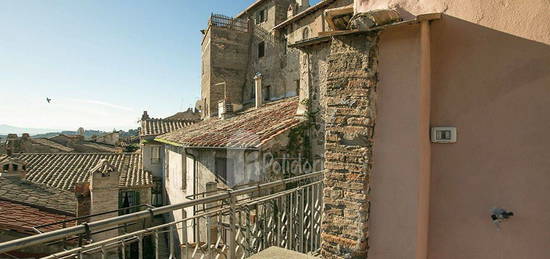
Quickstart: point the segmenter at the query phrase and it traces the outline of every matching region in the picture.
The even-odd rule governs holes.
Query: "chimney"
[[[18,138],[17,134],[8,134],[6,144],[6,151],[8,156],[12,156],[15,150],[15,142],[17,142]]]
[[[4,160],[0,166],[0,177],[13,177],[21,179],[26,177],[26,167],[27,163],[24,161],[14,158],[10,157],[6,160]]]
[[[91,201],[90,186],[89,182],[84,182],[82,183],[77,183],[76,182],[74,192],[75,190],[75,195],[77,199],[77,207],[76,216],[79,217],[89,216],[91,211]],[[78,221],[78,224],[80,224],[88,221],[88,219],[83,219]]]
[[[255,83],[255,98],[256,108],[257,108],[261,107],[263,103],[262,88],[262,78],[263,78],[262,74],[258,72],[254,77]]]

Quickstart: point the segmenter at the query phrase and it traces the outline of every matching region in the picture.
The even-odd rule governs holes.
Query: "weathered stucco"
[[[550,18],[550,5],[547,0],[531,0],[527,1],[507,0],[487,0],[483,1],[473,0],[451,1],[453,0],[423,0],[419,1],[413,0],[355,0],[356,12],[364,12],[370,10],[391,8],[396,9],[406,18],[411,18],[412,15],[417,15],[427,13],[441,13],[488,28],[529,40],[550,44],[550,24],[547,22]]]
[[[374,149],[374,168],[371,186],[371,211],[369,223],[369,258],[422,258],[417,254],[427,254],[427,258],[545,258],[550,252],[547,244],[550,240],[550,206],[546,200],[550,189],[550,177],[546,173],[549,163],[545,129],[550,128],[550,121],[544,119],[550,111],[549,99],[550,35],[550,2],[536,1],[363,1],[365,10],[396,7],[404,17],[430,12],[445,12],[440,20],[431,22],[431,106],[430,125],[458,127],[458,142],[454,144],[431,144],[431,155],[423,152],[420,143],[429,141],[427,132],[419,132],[420,107],[425,104],[420,100],[420,49],[418,25],[406,26],[382,32],[380,37],[378,109]],[[418,176],[421,172],[420,163],[426,154],[431,161],[431,191],[427,242],[417,238],[418,224]],[[499,232],[489,217],[493,207],[503,207],[517,214],[501,225]]]

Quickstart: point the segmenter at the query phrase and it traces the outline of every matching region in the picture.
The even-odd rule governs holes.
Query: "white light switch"
[[[457,131],[456,127],[432,127],[431,132],[431,141],[434,143],[455,143],[457,140]]]

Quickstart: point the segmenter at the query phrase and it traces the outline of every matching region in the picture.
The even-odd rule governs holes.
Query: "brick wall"
[[[351,258],[365,258],[368,246],[368,226],[369,202],[368,198],[369,184],[369,178],[372,168],[372,156],[373,134],[375,119],[375,107],[374,98],[376,94],[377,48],[378,36],[374,34],[366,35],[336,36],[331,43],[328,68],[326,96],[327,105],[325,169],[325,185],[324,196],[325,204],[322,226],[322,256],[328,258],[340,257]]]

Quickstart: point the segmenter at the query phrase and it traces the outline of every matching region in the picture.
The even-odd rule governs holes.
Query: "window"
[[[119,215],[123,215],[131,213],[136,212],[140,209],[138,208],[130,208],[138,205],[139,205],[139,192],[135,191],[121,191],[119,194],[119,209],[129,208],[124,210],[119,211]]]
[[[261,9],[263,10],[258,11],[256,15],[256,24],[260,24],[267,21],[267,13],[266,9]]]
[[[303,29],[302,34],[302,39],[305,40],[309,38],[309,28],[307,27]]]
[[[3,164],[3,170],[4,172],[8,172],[9,170],[9,164],[5,164],[4,166]]]
[[[300,80],[295,80],[296,94],[299,95],[300,91]]]
[[[152,164],[156,164],[160,163],[160,146],[152,146],[151,149],[151,162]]]
[[[16,164],[12,164],[13,171],[18,171],[18,165]]]
[[[258,45],[258,58],[264,57],[265,55],[265,42],[260,42]]]
[[[232,174],[233,166],[233,161],[232,159],[228,159],[224,157],[217,157],[215,162],[216,172],[217,179],[221,180],[223,183],[227,183],[227,177]]]
[[[264,101],[269,101],[271,98],[271,87],[270,85],[266,85],[264,89],[264,93],[263,98],[264,96]]]
[[[153,183],[154,185],[151,191],[152,197],[152,202],[151,200],[152,205],[156,206],[160,206],[164,205],[163,202],[163,195],[162,178],[160,177],[153,177]]]

